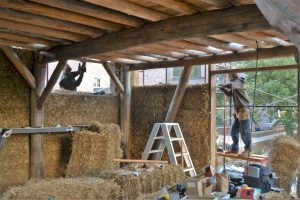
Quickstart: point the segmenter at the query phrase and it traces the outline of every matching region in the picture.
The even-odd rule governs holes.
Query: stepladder
[[[178,123],[155,123],[153,127],[142,157],[143,160],[153,159],[154,160],[161,160],[164,152],[166,148],[170,162],[170,163],[177,164],[181,164],[183,168],[183,171],[187,173],[192,177],[197,175],[190,155],[185,141],[182,132]]]

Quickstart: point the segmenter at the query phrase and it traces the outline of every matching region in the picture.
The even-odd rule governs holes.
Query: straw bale
[[[0,153],[0,193],[9,187],[16,185],[25,183],[28,179],[30,174],[29,163],[29,137],[26,135],[13,135],[7,139],[4,147]]]
[[[80,95],[75,93],[69,94],[55,94],[51,94],[45,104],[45,126],[53,126],[58,124],[65,125],[89,125],[93,121],[97,121],[103,123],[113,123],[117,124],[119,119],[119,113],[118,109],[119,105],[119,100],[118,96],[107,95],[103,96],[98,96],[87,94],[80,93]]]
[[[265,193],[263,197],[263,199],[268,200],[287,200],[294,199],[285,191],[283,191],[279,193],[271,191],[272,192]]]
[[[85,131],[81,131],[77,133],[73,136],[72,152],[71,156],[66,172],[66,176],[71,177],[89,175],[97,174],[101,171],[106,170],[110,170],[118,168],[118,163],[114,162],[114,158],[121,158],[122,152],[120,148],[121,144],[121,137],[120,130],[118,126],[114,124],[104,125],[98,124],[99,132]],[[91,127],[94,131],[95,126]]]
[[[209,101],[208,84],[203,84],[201,85],[197,85],[189,86],[187,89],[177,116],[176,120],[180,125],[195,167],[197,171],[199,171],[208,164],[209,156]],[[143,152],[151,131],[155,122],[163,122],[174,94],[176,87],[175,85],[159,85],[157,86],[149,86],[133,88],[132,95],[132,114],[131,131],[129,147],[129,153],[131,158],[141,158]]]
[[[158,195],[159,197],[159,192],[153,192],[155,193],[147,194],[142,194],[136,199],[139,200],[153,200],[157,199]]]
[[[120,189],[118,185],[109,180],[103,180],[98,178],[94,178],[89,178],[56,179],[48,180],[44,180],[36,182],[29,182],[24,186],[16,187],[6,191],[1,199],[2,200],[25,199],[23,200],[36,199],[53,199],[57,200],[74,199],[100,199],[98,200],[116,199],[119,197],[119,193]]]
[[[182,167],[178,165],[165,165],[165,168],[157,168],[159,167],[151,168],[152,170],[139,171],[142,173],[138,176],[132,175],[120,175],[125,172],[131,172],[127,169],[117,170],[119,171],[113,171],[103,172],[98,175],[101,178],[112,180],[120,186],[121,190],[121,199],[135,199],[142,194],[146,194],[158,191],[160,190],[162,186],[170,186],[175,184],[179,182],[186,177],[183,172]]]
[[[291,184],[293,177],[294,177],[297,170],[300,166],[300,144],[293,139],[293,138],[286,136],[279,136],[274,139],[271,151],[269,157],[270,157],[269,164],[271,165],[272,169],[272,170],[276,172],[277,176],[279,176],[279,186],[283,188],[287,191],[289,192],[291,188]]]
[[[49,178],[62,177],[63,177],[68,163],[70,158],[71,152],[72,139],[70,138],[72,137],[70,133],[64,133],[60,134],[48,134],[44,135],[44,150],[45,172],[45,177]]]

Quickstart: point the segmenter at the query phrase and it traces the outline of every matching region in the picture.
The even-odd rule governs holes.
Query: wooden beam
[[[111,31],[116,31],[122,29],[122,26],[118,24],[104,20],[99,19],[69,11],[58,9],[40,4],[36,3],[31,3],[27,1],[15,0],[1,0],[0,2],[0,6],[2,7],[9,8],[17,10],[31,13],[50,17],[62,20],[76,23],[86,25],[93,27]]]
[[[138,27],[144,24],[146,22],[143,20],[139,19],[139,18],[124,14],[123,13],[97,6],[87,3],[76,0],[50,0],[52,1],[46,0],[32,0],[32,1],[46,5],[51,6],[62,9],[67,10],[89,16],[114,22],[125,25],[134,27]]]
[[[168,111],[165,120],[165,122],[174,122],[176,118],[178,112],[183,98],[187,87],[189,82],[189,79],[191,75],[193,68],[193,66],[185,66],[182,73],[177,86],[173,97]]]
[[[141,160],[125,159],[114,159],[115,162],[119,162],[134,163],[150,163],[155,164],[153,163],[162,164],[166,164],[170,163],[168,161],[160,160]]]
[[[122,0],[117,0],[119,1],[113,0],[100,0],[102,1],[94,0],[85,0],[83,1],[87,2],[114,10],[116,10],[127,14],[128,15],[134,16],[151,21],[156,21],[169,18],[169,16],[165,14],[139,5],[134,3]]]
[[[274,37],[266,33],[260,32],[249,32],[247,33],[240,33],[239,35],[256,40],[264,41],[267,44],[274,46],[286,46],[291,45],[291,43],[283,40],[279,38]]]
[[[13,64],[19,72],[21,75],[25,80],[31,89],[35,89],[36,87],[36,82],[35,78],[30,71],[24,64],[17,54],[13,51],[13,49],[9,47],[1,46],[1,48],[4,53],[7,57]]]
[[[46,59],[42,62],[51,62],[55,60],[75,58],[98,54],[106,53],[120,50],[140,45],[149,44],[193,37],[239,32],[264,30],[270,28],[270,27],[255,5],[249,5],[222,10],[210,11],[189,16],[183,16],[152,23],[136,29],[128,29],[85,41],[81,43],[55,48],[50,52],[56,55],[54,58]]]
[[[244,45],[251,48],[256,48],[256,41],[254,40],[249,39],[236,34],[228,34],[224,35],[215,35],[211,37],[221,40],[223,40],[228,42],[232,42]]]
[[[174,0],[159,0],[161,1],[153,0],[149,0],[152,2],[156,4],[157,4],[161,5],[165,7],[173,10],[186,15],[194,14],[201,10],[197,7],[195,6],[182,1]]]
[[[61,60],[63,61],[59,61],[52,75],[49,80],[40,97],[38,98],[37,102],[37,106],[40,110],[43,107],[44,103],[46,100],[48,96],[51,92],[57,81],[63,69],[67,62],[67,60]]]
[[[3,46],[8,46],[8,47],[12,46],[21,47],[25,49],[37,50],[41,50],[46,48],[46,46],[42,45],[38,45],[30,43],[23,42],[11,40],[0,38],[0,45]]]
[[[297,69],[298,67],[298,65],[287,65],[283,66],[277,66],[259,67],[258,66],[257,71],[277,71],[286,70]],[[239,69],[220,70],[212,71],[210,73],[214,75],[219,74],[224,74],[232,72],[240,73],[247,72],[255,72],[256,70],[256,68],[241,68]]]
[[[201,52],[216,53],[220,53],[224,51],[220,49],[216,49],[210,48],[207,46],[206,46],[192,42],[188,41],[180,40],[182,41],[172,41],[166,42],[164,43],[175,47],[187,49],[194,50],[203,51]]]
[[[220,152],[218,152],[217,155],[219,156],[231,158],[235,159],[248,161],[253,162],[262,163],[266,163],[268,161],[268,157],[266,156],[256,156],[251,154],[251,156],[249,158],[245,156],[243,156],[239,154],[232,154]]]
[[[113,57],[120,58],[124,58],[129,59],[136,60],[144,62],[153,62],[162,61],[162,59],[159,59],[154,57],[142,55],[131,54],[125,53],[116,52],[112,52],[112,53],[103,54],[106,55]]]
[[[230,54],[220,55],[209,56],[191,59],[171,61],[165,61],[153,63],[145,63],[133,65],[130,70],[142,70],[160,68],[181,67],[187,65],[199,65],[210,64],[240,61],[255,60],[257,55],[256,49],[251,51],[239,52]],[[288,46],[286,47],[277,47],[261,49],[258,49],[258,53],[259,59],[275,58],[283,57],[294,56],[297,49],[293,46]]]
[[[52,41],[47,40],[40,38],[36,38],[28,36],[12,34],[13,33],[1,32],[0,33],[0,38],[14,41],[27,43],[31,43],[45,45],[49,47],[55,46],[59,45],[58,44]]]
[[[107,62],[102,62],[102,65],[110,77],[111,79],[114,83],[119,91],[119,92],[124,93],[124,88],[122,84],[117,77],[113,72],[110,67],[109,67]]]
[[[0,19],[0,28],[12,30],[16,31],[20,31],[37,34],[57,38],[64,39],[72,41],[76,41],[78,42],[87,39],[87,37],[83,35],[75,33],[68,32],[50,28],[45,28],[45,27],[28,24],[19,22],[15,22],[13,21]]]
[[[216,102],[216,75],[211,74],[211,70],[212,71],[216,69],[215,65],[210,65],[209,68],[209,79],[210,99],[210,118],[209,125],[210,145],[210,164],[214,167],[216,167],[217,162],[216,153]]]
[[[237,46],[233,45],[228,42],[223,42],[225,41],[218,40],[214,38],[206,37],[199,37],[195,38],[187,39],[187,41],[190,41],[195,43],[199,43],[203,45],[215,47],[215,48],[227,50],[232,51],[238,51],[243,49],[243,47],[239,46]]]
[[[102,35],[103,30],[84,25],[79,24],[71,22],[63,21],[52,18],[39,15],[22,12],[19,11],[6,8],[7,9],[0,8],[0,18],[9,20],[14,21],[21,22],[33,25],[41,26],[60,30],[77,33],[91,37],[94,37]]]
[[[128,158],[129,154],[128,150],[128,146],[130,137],[130,129],[131,119],[130,121],[131,113],[131,73],[128,68],[129,67],[122,67],[123,71],[122,70],[123,75],[125,88],[125,92],[120,94],[121,102],[121,115],[120,113],[121,120],[120,118],[122,137],[122,143],[124,147],[124,152],[125,158]]]
[[[37,105],[37,100],[41,93],[45,85],[45,83],[46,65],[39,65],[38,60],[39,60],[37,56],[36,56],[34,69],[34,73],[36,78],[36,84],[37,86],[35,90],[31,89],[31,106],[30,123],[31,127],[43,127],[44,125],[44,107],[38,108]],[[43,142],[44,138],[43,134],[32,134],[30,137],[30,174],[31,178],[35,179],[38,178],[44,178],[45,174],[44,169],[44,154],[43,156],[44,148],[44,144]]]

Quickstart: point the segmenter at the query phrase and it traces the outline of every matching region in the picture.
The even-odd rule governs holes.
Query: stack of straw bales
[[[83,131],[76,133],[73,137],[72,152],[71,156],[66,172],[66,177],[73,177],[80,176],[91,175],[99,173],[104,170],[110,170],[118,168],[118,163],[114,162],[114,158],[121,158],[122,154],[121,147],[120,148],[121,140],[121,134],[118,125],[114,124],[106,124],[104,125],[99,123],[91,126],[90,131]]]
[[[120,190],[119,186],[111,181],[107,180],[103,180],[98,178],[73,178],[71,179],[62,179],[44,180],[36,182],[30,182],[23,186],[12,188],[4,193],[1,200],[34,199],[53,199],[57,200],[74,199],[97,199],[101,200],[114,199],[118,199]]]
[[[283,188],[287,191],[289,192],[291,188],[291,184],[293,177],[294,177],[297,170],[300,166],[300,144],[293,139],[293,138],[286,136],[279,136],[274,139],[272,147],[270,154],[270,159],[269,163],[271,166],[273,171],[276,172],[277,176],[279,176],[279,186]]]
[[[209,158],[209,92],[207,83],[206,84],[190,86],[187,89],[175,121],[179,123],[181,128],[194,164],[197,171],[199,171],[208,164]],[[164,121],[166,114],[174,94],[176,86],[174,85],[159,85],[155,86],[135,87],[132,92],[132,112],[131,137],[129,147],[130,158],[141,158],[149,136],[154,124],[155,123]]]
[[[118,96],[97,96],[85,94],[80,93],[80,94],[75,93],[71,94],[51,94],[45,104],[45,126],[54,126],[58,124],[67,125],[81,125],[90,124],[91,121],[97,121],[103,123],[113,123],[117,124],[119,119],[119,114],[118,110],[119,104],[119,100]]]
[[[4,128],[25,127],[29,126],[29,108],[30,90],[26,82],[22,77],[13,64],[8,60],[4,54],[0,50],[0,94],[1,92],[0,101],[0,127]],[[2,152],[0,152],[0,192],[11,186],[24,183],[29,177],[29,137],[24,135],[20,136],[12,136],[8,138]],[[24,64],[30,69],[32,68],[34,58],[32,51],[14,49]]]
[[[103,172],[98,175],[101,178],[109,180],[112,180],[120,186],[121,190],[121,199],[135,199],[142,194],[147,194],[159,191],[162,186],[170,186],[175,184],[179,182],[186,177],[181,166],[177,165],[165,165],[165,168],[149,168],[153,170],[147,171],[141,171],[141,174],[139,176],[131,175],[122,175],[122,173],[127,172],[123,170],[119,171],[113,171]]]

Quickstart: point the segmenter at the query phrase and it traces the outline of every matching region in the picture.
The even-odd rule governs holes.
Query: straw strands
[[[118,163],[114,162],[114,158],[121,158],[122,153],[120,145],[121,145],[121,134],[118,125],[112,124],[104,125],[99,123],[91,126],[91,130],[95,132],[89,131],[81,131],[73,135],[72,153],[66,172],[66,176],[69,177],[83,176],[96,174],[104,170],[110,170],[118,168]]]
[[[136,176],[129,173],[134,171],[123,169],[123,170],[103,172],[98,175],[98,177],[108,180],[112,180],[120,186],[121,190],[121,199],[135,199],[142,194],[146,194],[155,192],[160,190],[162,186],[169,186],[173,185],[177,183],[186,177],[181,166],[177,165],[166,165],[162,168],[152,166],[148,169],[143,171],[138,171],[142,174]]]
[[[208,84],[203,84],[201,85],[197,85],[189,86],[187,89],[175,121],[179,123],[181,128],[194,164],[197,171],[199,171],[208,164],[209,156],[209,126],[209,99]],[[129,153],[131,158],[141,158],[146,144],[154,123],[159,122],[163,122],[172,99],[176,86],[174,85],[158,85],[154,86],[134,87],[132,93],[132,113],[131,136],[129,147]]]
[[[293,139],[293,138],[286,136],[279,136],[274,139],[272,147],[270,154],[270,159],[269,163],[271,166],[273,171],[276,172],[276,175],[279,176],[279,186],[283,188],[288,192],[289,192],[291,188],[291,184],[293,177],[294,177],[297,170],[300,166],[300,144]]]
[[[111,181],[107,180],[103,180],[98,178],[74,178],[70,179],[62,179],[44,180],[36,182],[29,182],[24,186],[12,188],[5,192],[0,200],[8,200],[27,199],[25,200],[34,199],[53,199],[57,200],[74,199],[97,199],[102,200],[113,199],[117,199],[119,196],[119,186]]]

